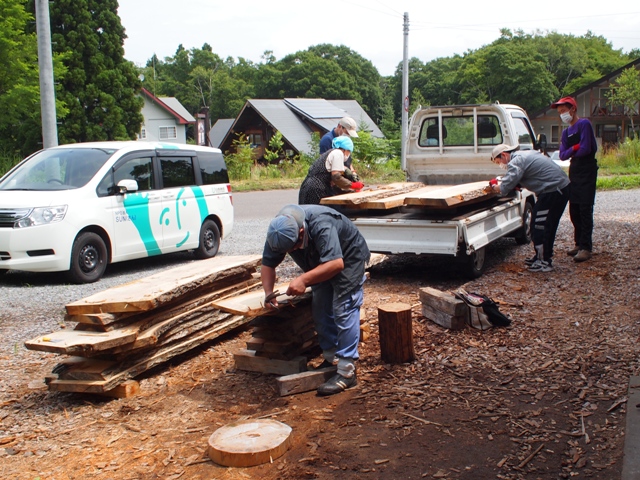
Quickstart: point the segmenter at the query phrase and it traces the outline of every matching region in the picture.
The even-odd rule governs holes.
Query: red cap
[[[551,108],[555,109],[559,106],[565,104],[573,107],[577,109],[577,104],[574,98],[569,96],[562,98],[556,102],[551,104]]]

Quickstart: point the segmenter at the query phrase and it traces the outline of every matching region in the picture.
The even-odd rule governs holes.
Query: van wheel
[[[514,236],[515,241],[519,245],[523,245],[528,244],[532,242],[532,228],[533,210],[533,206],[531,202],[526,202],[525,204],[524,211],[522,216],[523,226],[517,230]]]
[[[81,234],[75,239],[72,250],[71,263],[69,273],[69,277],[72,282],[79,284],[96,282],[102,277],[106,269],[107,263],[107,249],[104,241],[98,234],[90,232],[86,232]]]
[[[220,232],[214,220],[208,219],[202,225],[199,236],[199,247],[194,251],[196,258],[200,259],[213,258],[218,252],[220,244]]]
[[[486,251],[484,246],[469,255],[464,254],[462,258],[463,267],[465,275],[470,278],[473,279],[479,278],[483,274],[485,263],[485,255]]]

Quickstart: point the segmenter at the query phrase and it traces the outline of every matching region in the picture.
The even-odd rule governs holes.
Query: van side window
[[[152,157],[134,157],[126,160],[122,163],[117,165],[112,173],[107,174],[100,183],[97,190],[98,195],[103,196],[115,193],[115,187],[121,180],[126,179],[136,180],[138,187],[138,191],[144,191],[151,190],[155,188],[152,172]]]
[[[218,153],[198,152],[198,158],[202,179],[202,183],[205,185],[210,184],[229,183],[229,178],[227,168],[222,153]]]
[[[512,115],[518,138],[518,142],[520,146],[521,150],[530,150],[534,148],[534,139],[533,134],[526,122],[524,118],[518,117]]]
[[[193,159],[189,157],[170,156],[172,157],[159,157],[162,174],[163,188],[168,188],[195,185],[196,184],[194,174]]]

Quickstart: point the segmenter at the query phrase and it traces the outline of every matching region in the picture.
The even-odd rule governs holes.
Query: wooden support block
[[[445,328],[455,330],[460,330],[465,328],[467,322],[468,308],[466,310],[466,315],[458,315],[458,316],[443,312],[434,308],[426,304],[422,304],[422,313],[424,317]]]
[[[330,379],[336,373],[337,367],[329,367],[321,369],[283,376],[276,379],[279,395],[284,396],[306,392],[317,389],[323,383]]]
[[[127,398],[131,397],[135,395],[139,392],[139,382],[132,380],[127,380],[113,389],[100,393],[100,395],[109,397],[114,398]]]
[[[388,363],[404,363],[413,361],[415,357],[413,342],[411,311],[411,305],[403,303],[391,303],[378,307],[379,338],[382,360]]]
[[[452,316],[466,316],[468,309],[466,303],[452,294],[428,287],[419,289],[419,297],[421,302],[441,312],[446,313]]]
[[[370,327],[369,323],[364,322],[366,323],[361,323],[360,328],[360,342],[366,342],[368,339],[370,335]]]
[[[242,349],[233,354],[237,369],[241,370],[280,375],[288,375],[302,372],[307,370],[307,358],[302,356],[296,357],[290,360],[282,360],[256,356],[256,352],[249,350]]]

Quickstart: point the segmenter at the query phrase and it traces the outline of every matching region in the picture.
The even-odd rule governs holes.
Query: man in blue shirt
[[[363,303],[363,286],[365,278],[365,267],[370,257],[370,252],[364,239],[353,223],[346,217],[332,208],[318,205],[286,205],[270,223],[263,252],[261,275],[265,298],[273,292],[276,278],[276,268],[288,254],[304,272],[291,281],[286,293],[290,295],[301,295],[309,285],[312,291],[312,312],[324,361],[321,367],[330,366],[337,360],[337,374],[318,387],[318,395],[334,395],[357,384],[355,362],[359,358],[358,347],[360,328],[360,308]],[[277,309],[277,299],[267,304]]]
[[[323,136],[320,141],[320,155],[333,148],[332,143],[334,138],[341,136],[347,136],[355,138],[358,138],[357,129],[357,125],[354,119],[350,117],[342,117],[337,126]]]

